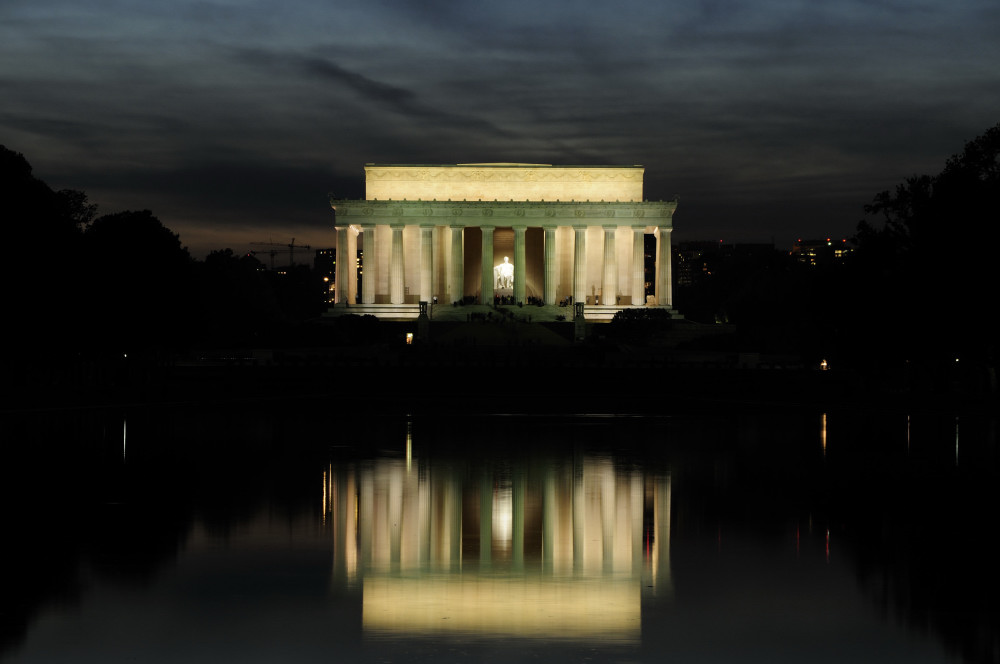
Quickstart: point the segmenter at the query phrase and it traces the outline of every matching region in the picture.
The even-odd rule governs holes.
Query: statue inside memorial
[[[513,277],[514,269],[513,264],[509,262],[509,258],[505,255],[503,264],[496,265],[494,269],[495,288],[500,289],[509,289],[513,287]]]

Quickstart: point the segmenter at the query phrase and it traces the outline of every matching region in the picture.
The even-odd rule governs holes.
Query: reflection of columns
[[[355,261],[350,259],[356,252],[351,252],[352,234],[356,235],[356,230],[350,226],[337,226],[337,245],[335,258],[336,262],[335,275],[335,305],[345,305],[353,303],[350,296],[356,289],[356,283],[351,281],[352,269]],[[356,271],[353,272],[356,280]]]
[[[374,506],[374,479],[371,473],[363,473],[361,476],[359,496],[358,515],[359,531],[358,536],[360,553],[359,557],[361,565],[366,567],[371,564],[373,557],[373,524],[375,515]]]
[[[556,249],[556,227],[544,227],[544,289],[543,300],[546,305],[554,305],[556,300],[556,276],[557,272]]]
[[[375,291],[377,279],[377,259],[375,245],[376,228],[374,224],[362,224],[362,304],[375,304]]]
[[[615,529],[617,522],[616,506],[617,498],[617,478],[610,463],[603,463],[595,468],[595,473],[599,482],[600,517],[602,550],[601,555],[602,567],[605,572],[613,571],[615,547]]]
[[[584,488],[584,475],[581,458],[574,460],[572,492],[572,508],[573,570],[583,570],[584,552],[586,517],[586,496]]]
[[[615,238],[616,226],[612,225],[603,225],[604,239],[603,273],[602,278],[602,304],[607,305],[617,305],[617,258],[615,248]]]
[[[659,226],[657,240],[657,271],[656,294],[657,305],[663,307],[672,307],[671,240],[672,227]]]
[[[631,567],[633,574],[640,574],[642,567],[643,559],[642,538],[643,534],[644,488],[641,474],[634,470],[629,476],[629,503],[631,520]]]
[[[433,565],[444,569],[458,569],[461,561],[461,542],[462,492],[454,473],[445,472],[436,476],[430,473],[434,480],[428,480],[431,490],[430,528],[432,540],[430,555]]]
[[[480,484],[480,537],[480,564],[487,564],[491,561],[492,545],[493,484],[493,477],[484,472]]]
[[[543,532],[542,549],[543,569],[550,572],[553,568],[554,556],[556,519],[556,490],[554,470],[549,466],[543,481],[543,502],[542,507],[543,511],[542,528]]]
[[[433,535],[432,531],[431,508],[431,486],[426,474],[422,477],[417,469],[417,504],[419,524],[419,549],[418,560],[423,565],[427,565],[431,559],[431,539]]]
[[[574,302],[582,303],[586,301],[586,236],[587,226],[574,226],[574,257],[573,296]]]
[[[433,297],[433,227],[425,226],[420,227],[420,288],[418,297],[418,301],[422,301],[431,302]]]
[[[386,524],[388,528],[389,542],[389,559],[393,569],[398,569],[401,561],[403,514],[404,493],[403,488],[403,477],[398,468],[393,468],[387,474],[388,489],[386,499]]]
[[[353,482],[354,475],[338,470],[336,479],[333,475],[333,469],[331,465],[328,480],[332,504],[330,509],[333,523],[333,575],[336,580],[348,583],[352,583],[356,574],[357,515],[355,499],[356,489]]]
[[[448,481],[445,497],[448,502],[445,519],[449,530],[449,555],[448,559],[449,567],[454,569],[460,567],[462,559],[461,542],[462,512],[462,488],[459,481],[452,477]]]
[[[640,226],[632,226],[633,239],[632,256],[632,272],[631,285],[632,305],[645,305],[644,243],[644,234],[645,228]]]
[[[523,472],[515,472],[512,483],[512,552],[514,569],[523,570],[524,560],[524,538],[525,516],[525,483]]]
[[[672,583],[670,569],[670,544],[671,478],[669,474],[663,479],[655,483],[653,494],[653,528],[654,550],[652,554],[652,568],[654,592],[658,594],[668,594],[672,592]]]
[[[525,283],[525,226],[514,226],[514,270],[513,293],[515,303],[522,303],[526,300]]]
[[[405,300],[404,283],[403,224],[394,224],[390,226],[392,231],[391,242],[390,269],[390,304],[404,304]]]
[[[464,295],[464,259],[463,236],[463,227],[459,226],[451,226],[451,261],[450,268],[451,270],[449,279],[450,289],[449,297],[452,302],[460,301]]]
[[[482,267],[481,304],[493,305],[494,291],[493,238],[494,226],[482,226]]]

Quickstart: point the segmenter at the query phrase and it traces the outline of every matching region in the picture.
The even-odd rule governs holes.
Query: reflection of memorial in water
[[[381,636],[465,634],[484,637],[527,636],[536,638],[638,642],[642,596],[669,596],[670,476],[617,467],[609,458],[583,457],[562,466],[550,463],[469,470],[465,465],[431,464],[385,459],[330,470],[324,483],[324,513],[334,532],[334,583],[363,590],[363,630]]]

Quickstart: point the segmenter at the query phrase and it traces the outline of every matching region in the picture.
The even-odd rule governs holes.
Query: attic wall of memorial
[[[367,200],[448,201],[523,201],[642,202],[643,166],[553,166],[545,164],[462,164],[449,166],[390,165],[365,165]]]

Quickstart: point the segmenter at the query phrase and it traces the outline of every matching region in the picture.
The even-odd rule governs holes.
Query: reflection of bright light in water
[[[500,481],[494,490],[492,510],[492,534],[493,542],[504,549],[510,548],[512,542],[513,520],[513,492],[511,482]]]
[[[821,419],[821,441],[822,449],[824,457],[825,457],[827,446],[827,414],[823,412]]]
[[[125,419],[123,419],[123,426],[122,435],[123,449],[122,451],[123,455],[123,459],[125,459],[126,452],[127,434],[127,423]]]
[[[334,579],[349,588],[363,579],[363,630],[383,636],[446,633],[626,642],[638,641],[642,596],[668,598],[673,594],[670,573],[670,475],[645,476],[641,473],[616,470],[612,458],[587,458],[550,474],[541,485],[525,482],[514,472],[481,475],[482,485],[462,491],[465,470],[442,467],[431,473],[407,473],[401,460],[381,460],[357,472],[338,473],[331,467],[326,486],[326,498],[334,540]],[[513,576],[506,576],[503,565],[464,566],[461,545],[465,528],[467,537],[480,537],[496,557],[485,561],[517,559],[519,547],[524,564]],[[540,565],[548,554],[552,567],[541,573],[532,567],[530,549],[521,539],[523,532],[542,540],[541,550],[534,549]],[[477,507],[464,515],[472,520],[463,522],[463,500]],[[646,559],[641,555],[644,527],[646,538]],[[479,529],[489,519],[489,528]]]
[[[637,643],[640,638],[641,613],[640,592],[636,579],[609,577],[556,577],[529,575],[501,580],[469,574],[446,576],[368,576],[363,581],[362,625],[365,631],[377,635],[477,635],[487,637],[541,638],[612,643]]]
[[[959,419],[957,416],[955,419],[955,463],[957,467],[959,460]]]
[[[406,449],[406,468],[408,474],[411,471],[412,457],[412,422],[408,421],[407,424]]]

